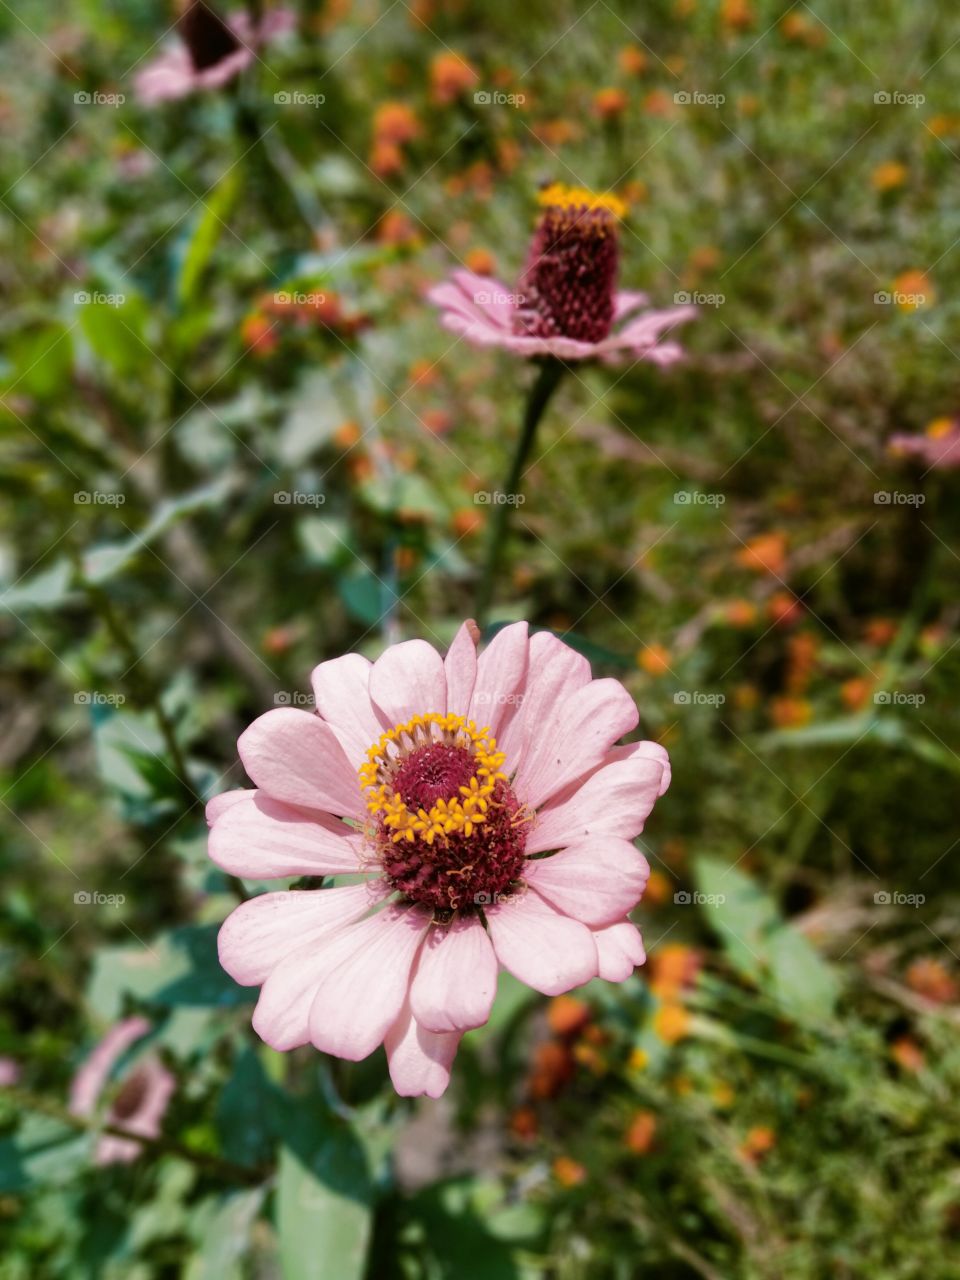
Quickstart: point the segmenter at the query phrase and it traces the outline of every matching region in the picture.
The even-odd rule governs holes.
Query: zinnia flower
[[[660,342],[661,336],[695,315],[695,307],[686,305],[642,312],[648,300],[646,294],[616,289],[619,255],[616,221],[627,212],[619,198],[553,183],[538,197],[544,210],[532,242],[525,269],[515,292],[497,280],[459,269],[426,296],[441,309],[444,327],[478,345],[503,347],[522,356],[554,356],[566,361],[599,358],[613,363],[624,355],[665,365],[682,358],[682,348],[676,342]]]
[[[476,624],[463,623],[445,659],[421,639],[393,645],[374,663],[354,653],[320,664],[311,675],[317,713],[281,706],[260,717],[240,736],[239,755],[257,789],[229,792],[209,802],[210,856],[224,871],[248,878],[349,876],[354,883],[321,889],[265,893],[236,908],[218,937],[221,964],[238,983],[263,987],[252,1020],[258,1035],[278,1051],[305,1045],[351,1060],[363,1059],[384,1042],[395,1089],[403,1095],[443,1094],[461,1035],[488,1021],[500,966],[537,991],[554,997],[598,977],[622,982],[645,957],[640,933],[626,917],[641,896],[650,868],[631,842],[670,780],[667,753],[653,742],[613,745],[638,725],[638,710],[621,683],[592,677],[588,661],[546,631],[529,637],[524,621],[503,628],[478,658]]]
[[[258,48],[269,41],[292,30],[295,24],[295,17],[289,10],[278,9],[266,13],[255,28],[246,12],[240,11],[230,14],[225,21],[203,0],[189,0],[176,25],[180,42],[171,46],[136,74],[134,84],[139,99],[146,105],[184,97],[198,90],[218,89],[245,70],[254,60]]]
[[[108,1106],[104,1118],[104,1124],[119,1127],[147,1138],[158,1137],[162,1119],[176,1084],[175,1078],[153,1054],[140,1059],[124,1077],[119,1089]],[[76,1074],[71,1087],[69,1109],[75,1115],[89,1117],[93,1115],[115,1065],[135,1041],[143,1037],[150,1029],[150,1023],[142,1017],[131,1017],[116,1023],[98,1044]],[[131,1139],[103,1133],[98,1142],[94,1160],[101,1165],[134,1160],[140,1154],[141,1144]]]

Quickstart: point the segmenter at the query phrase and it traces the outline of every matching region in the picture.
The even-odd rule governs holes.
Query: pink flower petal
[[[568,697],[561,697],[539,722],[531,718],[527,723],[531,735],[524,748],[524,754],[514,782],[514,787],[521,801],[537,809],[572,781],[597,766],[618,739],[636,727],[639,717],[635,703],[622,684],[612,679],[599,679],[578,689]]]
[[[523,702],[523,690],[526,682],[528,658],[528,623],[521,621],[504,627],[497,633],[479,656],[475,684],[468,718],[474,719],[479,727],[489,727],[494,737],[499,740],[502,727],[519,716]]]
[[[280,961],[306,945],[319,942],[333,931],[359,919],[390,891],[382,880],[363,884],[312,891],[291,891],[266,893],[241,904],[227,917],[218,934],[218,949],[221,966],[237,982],[244,986],[261,985]]]
[[[635,350],[646,347],[651,347],[660,341],[661,337],[697,315],[697,307],[689,305],[685,305],[649,311],[627,323],[622,329],[605,340],[603,345],[612,348],[626,347]]]
[[[615,295],[614,310],[614,324],[618,323],[641,306],[645,306],[649,301],[648,294],[639,291],[627,290],[621,290]]]
[[[499,320],[495,312],[490,311],[474,302],[472,297],[467,297],[459,286],[449,280],[429,288],[426,297],[446,315],[452,315],[468,324],[480,322],[504,337],[509,332]]]
[[[88,1116],[93,1113],[97,1101],[116,1063],[131,1046],[150,1031],[151,1025],[144,1017],[134,1016],[115,1023],[98,1043],[77,1071],[71,1084],[69,1109],[74,1115]]]
[[[496,992],[498,967],[493,947],[478,917],[460,916],[448,925],[432,927],[422,948],[417,970],[410,987],[410,1004],[417,1021],[422,1027],[434,1032],[464,1031],[482,1025],[487,1021]]]
[[[369,687],[371,698],[379,712],[383,726],[389,728],[428,712],[445,714],[447,692],[443,660],[431,645],[419,638],[390,646],[372,666]]]
[[[635,925],[628,921],[623,921],[594,932],[594,939],[599,957],[599,976],[608,981],[620,982],[631,976],[636,966],[644,964],[646,956],[640,932]]]
[[[368,748],[379,740],[383,730],[370,699],[369,682],[372,663],[361,655],[353,653],[320,664],[312,671],[311,678],[316,708],[322,719],[331,727],[351,765],[357,770],[364,761]]]
[[[221,793],[211,798],[206,804],[205,815],[208,826],[212,827],[219,817],[235,804],[254,793],[252,789],[238,789]]]
[[[524,879],[555,907],[571,917],[593,926],[607,925],[621,918],[637,905],[651,872],[646,859],[629,841],[610,836],[601,836],[573,846],[546,858],[528,860],[523,871]]]
[[[304,812],[281,803],[259,792],[251,791],[220,815],[210,834],[208,850],[212,860],[230,874],[256,879],[269,879],[289,876],[355,873],[361,869],[362,838],[347,826],[328,815]]]
[[[592,679],[588,660],[550,633],[543,631],[530,636],[527,681],[522,693],[522,714],[510,721],[497,743],[507,754],[507,769],[516,771],[523,760],[529,743],[533,741],[552,710],[563,703],[580,688],[586,686]]]
[[[351,1060],[361,1060],[379,1045],[399,1015],[406,996],[411,968],[431,918],[420,910],[389,907],[382,912],[335,935],[320,948],[323,969],[309,1013],[310,1038],[317,1049]]]
[[[583,781],[578,781],[553,798],[539,814],[526,843],[527,855],[562,848],[589,836],[615,835],[630,841],[641,833],[645,822],[662,790],[664,763],[659,757],[635,751],[629,758],[617,757],[615,748],[599,767]],[[658,748],[658,743],[630,744],[630,746]]]
[[[132,1114],[118,1114],[113,1104],[106,1116],[107,1122],[124,1128],[145,1138],[156,1138],[161,1130],[161,1123],[176,1085],[176,1079],[156,1057],[147,1057],[136,1065],[131,1074],[136,1074],[142,1093],[138,1106]],[[101,1166],[117,1162],[128,1162],[138,1157],[142,1150],[142,1145],[134,1140],[104,1133],[96,1148],[95,1163]]]
[[[363,820],[366,815],[356,768],[349,762],[332,729],[317,716],[296,708],[282,707],[268,711],[247,728],[238,740],[238,750],[246,771],[256,785],[273,798],[291,804]]]
[[[508,903],[501,903],[487,910],[486,916],[494,949],[499,962],[521,982],[546,995],[559,995],[596,977],[598,972],[598,956],[591,932],[585,925],[557,911],[534,891],[529,889]]]
[[[475,683],[477,670],[477,651],[474,636],[476,624],[470,620],[461,625],[444,659],[444,663],[447,685],[447,709],[449,713],[467,716]]]
[[[451,1066],[461,1038],[459,1033],[453,1032],[438,1034],[427,1030],[418,1024],[411,1011],[409,1002],[405,1002],[399,1016],[386,1035],[385,1044],[391,1080],[399,1096],[426,1096],[437,1099],[444,1093],[449,1083]]]
[[[473,305],[480,308],[496,323],[508,331],[511,329],[515,310],[514,304],[507,300],[512,292],[505,284],[493,277],[484,277],[465,269],[455,269],[452,273],[452,278],[456,285]]]

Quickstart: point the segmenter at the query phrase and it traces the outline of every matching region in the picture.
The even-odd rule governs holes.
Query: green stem
[[[13,1102],[18,1108],[46,1115],[79,1132],[95,1132],[132,1140],[152,1154],[173,1156],[186,1160],[223,1179],[250,1184],[259,1184],[268,1175],[268,1171],[237,1164],[206,1152],[201,1152],[165,1136],[146,1137],[114,1124],[100,1125],[95,1118],[75,1115],[59,1103],[27,1090],[14,1086],[2,1088],[0,1096]]]
[[[538,425],[556,388],[566,370],[564,362],[552,356],[546,358],[541,365],[539,374],[531,389],[527,402],[521,431],[514,457],[500,493],[501,501],[492,501],[492,507],[487,557],[477,596],[476,614],[479,625],[483,625],[493,599],[494,586],[506,539],[510,511],[520,490],[525,466],[532,447]]]

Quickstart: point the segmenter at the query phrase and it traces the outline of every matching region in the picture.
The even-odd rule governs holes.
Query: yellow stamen
[[[552,183],[539,193],[538,201],[541,206],[565,209],[585,208],[589,210],[605,209],[619,219],[624,218],[629,210],[626,202],[611,193],[599,194],[582,187],[570,187],[561,183]]]

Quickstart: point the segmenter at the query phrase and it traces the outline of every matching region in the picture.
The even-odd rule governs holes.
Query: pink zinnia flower
[[[553,356],[565,361],[597,358],[613,363],[625,356],[665,365],[679,360],[684,352],[677,342],[660,342],[661,337],[696,314],[691,304],[644,312],[647,294],[616,289],[619,256],[617,221],[627,210],[619,198],[555,184],[543,190],[539,198],[544,210],[529,252],[526,266],[515,291],[493,277],[481,277],[468,270],[455,270],[449,280],[429,289],[427,297],[441,309],[444,327],[476,344],[502,347],[526,357]]]
[[[891,452],[898,456],[917,457],[931,469],[950,469],[960,467],[960,419],[942,417],[932,421],[923,434],[897,434],[890,438],[888,445]]]
[[[210,856],[224,870],[241,877],[364,876],[346,887],[267,893],[238,906],[220,930],[220,961],[236,982],[263,987],[253,1016],[254,1030],[276,1050],[306,1045],[357,1061],[385,1044],[393,1086],[403,1095],[443,1094],[460,1037],[488,1020],[501,966],[539,992],[554,996],[599,977],[621,982],[645,959],[640,933],[626,916],[641,897],[650,869],[632,842],[669,780],[668,754],[654,742],[613,745],[638,725],[638,710],[623,685],[612,679],[592,679],[588,661],[548,632],[529,637],[525,621],[503,628],[478,658],[476,624],[463,623],[445,659],[421,639],[393,645],[374,663],[355,653],[320,664],[311,675],[317,714],[291,708],[271,709],[239,738],[239,754],[257,789],[226,793],[209,802]]]
[[[140,1059],[123,1078],[119,1089],[110,1102],[104,1116],[104,1122],[150,1139],[159,1135],[162,1119],[176,1084],[175,1078],[153,1054]],[[92,1117],[115,1065],[131,1046],[151,1029],[149,1021],[140,1017],[131,1017],[116,1023],[98,1044],[75,1075],[71,1089],[69,1108],[74,1115]],[[97,1143],[95,1160],[98,1165],[135,1160],[141,1150],[141,1144],[134,1140],[104,1133]]]
[[[177,24],[180,42],[168,48],[135,75],[135,89],[140,100],[147,105],[184,97],[196,91],[220,88],[243,71],[253,62],[258,48],[269,41],[292,30],[295,24],[295,16],[288,10],[279,9],[265,13],[257,27],[252,26],[248,13],[241,11],[231,14],[224,20],[202,0],[189,0]]]

